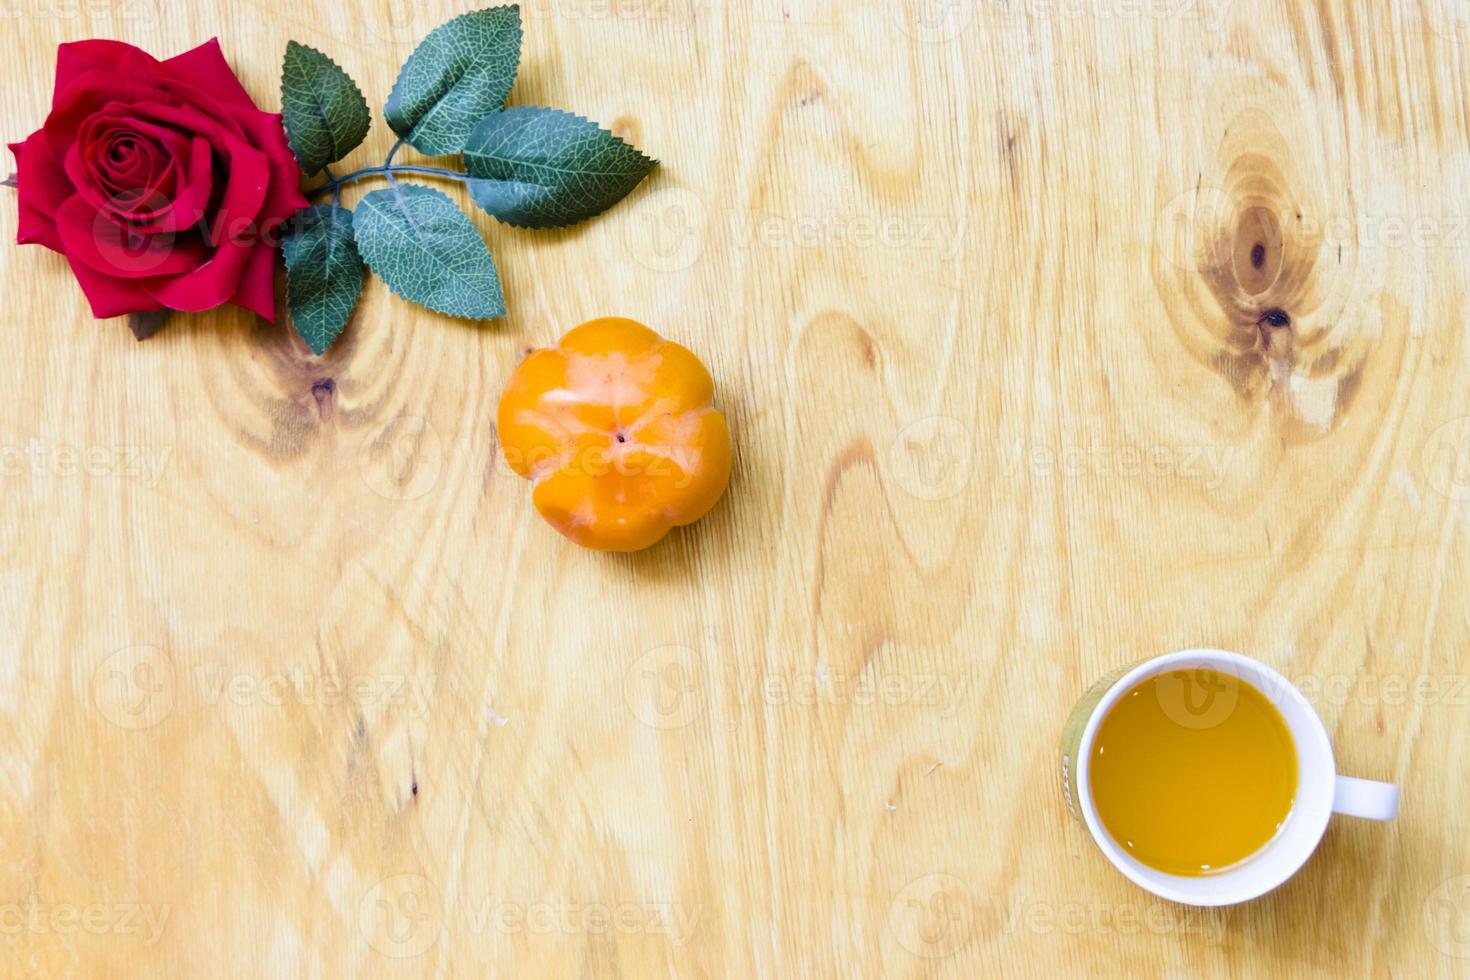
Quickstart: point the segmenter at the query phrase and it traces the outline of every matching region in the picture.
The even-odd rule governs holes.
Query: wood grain
[[[6,319],[0,338],[0,962],[6,975],[564,976],[1463,975],[1470,961],[1470,617],[1470,406],[1464,309],[1470,282],[1470,20],[1437,0],[1167,0],[1163,2],[528,0],[524,65],[512,101],[568,107],[609,124],[665,163],[656,176],[604,218],[566,233],[520,232],[477,216],[506,282],[509,317],[477,327],[416,310],[373,282],[341,342],[318,360],[289,329],[233,310],[176,319],[140,344],[122,320],[94,323],[61,258],[38,248],[0,249]],[[1300,876],[1254,905],[1204,913],[1153,900],[1112,871],[1061,806],[1052,752],[1069,705],[1094,677],[1143,655],[1205,643],[1254,654],[1302,683],[1328,723],[1343,770],[1403,785],[1404,813],[1393,826],[1339,820]],[[638,317],[706,358],[737,441],[736,473],[726,499],[706,520],[631,558],[579,552],[537,520],[525,485],[499,462],[491,418],[501,384],[525,350],[592,316]],[[167,56],[215,35],[259,104],[271,108],[288,37],[330,53],[379,105],[417,38],[464,7],[443,0],[15,2],[0,20],[5,137],[20,140],[44,119],[58,41],[111,35]],[[380,118],[349,166],[379,160],[391,140]]]

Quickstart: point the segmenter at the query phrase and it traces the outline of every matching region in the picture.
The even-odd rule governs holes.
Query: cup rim
[[[1310,858],[1323,837],[1331,815],[1336,766],[1325,724],[1300,690],[1279,672],[1252,657],[1217,648],[1189,648],[1149,658],[1129,669],[1106,689],[1088,718],[1079,740],[1075,768],[1075,793],[1085,826],[1110,863],[1138,886],[1162,898],[1188,905],[1213,907],[1240,903],[1266,894],[1293,876]],[[1121,696],[1142,682],[1181,664],[1215,666],[1256,687],[1282,712],[1298,756],[1298,785],[1291,812],[1282,830],[1260,850],[1235,867],[1204,876],[1183,876],[1162,872],[1143,864],[1118,846],[1102,823],[1093,801],[1090,780],[1091,750],[1101,723]]]

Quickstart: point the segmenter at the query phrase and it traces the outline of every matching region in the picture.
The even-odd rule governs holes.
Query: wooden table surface
[[[232,310],[174,319],[148,343],[90,315],[61,257],[37,248],[0,248],[0,647],[0,965],[8,976],[797,976],[1186,975],[1457,976],[1470,970],[1470,587],[1470,406],[1465,302],[1470,285],[1470,15],[1441,0],[874,0],[531,0],[515,103],[566,106],[613,126],[665,165],[612,213],[570,233],[519,232],[477,215],[506,283],[509,317],[477,326],[416,310],[373,281],[344,339],[318,359],[281,323]],[[1402,784],[1404,812],[1394,825],[1338,820],[1302,874],[1263,901],[1211,912],[1156,901],[1111,870],[1061,804],[1054,751],[1068,707],[1097,675],[1148,654],[1209,643],[1255,655],[1300,682],[1327,722],[1343,771]],[[633,316],[695,349],[712,368],[738,457],[727,497],[706,520],[633,557],[585,553],[550,531],[499,458],[492,414],[503,382],[525,350],[606,313]],[[258,103],[277,109],[279,63],[288,37],[327,51],[361,83],[376,111],[373,132],[348,165],[379,160],[391,137],[376,110],[417,39],[464,6],[443,0],[288,3],[283,0],[14,0],[0,19],[5,138],[20,140],[44,119],[58,41],[111,35],[166,57],[215,35]],[[0,234],[14,240],[16,206],[7,194]]]

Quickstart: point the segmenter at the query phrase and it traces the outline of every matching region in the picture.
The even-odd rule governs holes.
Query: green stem
[[[334,221],[336,218],[337,212],[340,206],[340,185],[337,185],[337,178],[329,166],[324,165],[321,172],[327,179],[335,185],[333,189],[332,206],[332,215]]]
[[[330,180],[306,192],[309,198],[327,192],[332,192],[334,196],[340,193],[340,188],[347,184],[366,177],[380,175],[391,179],[394,174],[410,173],[460,181],[465,181],[468,177],[464,173],[448,169],[404,164],[398,165],[383,165],[363,168]]]
[[[391,168],[394,158],[399,150],[405,143],[404,138],[399,138],[392,146],[385,157],[384,164],[385,167]]]

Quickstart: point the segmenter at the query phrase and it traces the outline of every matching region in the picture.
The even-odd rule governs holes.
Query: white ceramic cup
[[[1276,670],[1243,655],[1215,649],[1192,649],[1156,657],[1104,677],[1081,698],[1064,730],[1061,749],[1063,790],[1069,809],[1083,824],[1109,861],[1134,883],[1160,897],[1195,906],[1224,906],[1253,899],[1279,886],[1299,870],[1318,846],[1333,813],[1379,820],[1393,819],[1398,811],[1399,789],[1391,784],[1338,775],[1329,738],[1323,722],[1299,690]],[[1144,681],[1169,671],[1213,670],[1215,682],[1205,690],[1187,681],[1159,689],[1166,714],[1179,725],[1198,728],[1217,724],[1233,710],[1240,680],[1260,690],[1282,714],[1296,746],[1298,781],[1293,807],[1280,831],[1259,851],[1235,866],[1205,876],[1181,876],[1158,871],[1143,864],[1112,839],[1099,818],[1090,789],[1089,765],[1099,725],[1118,699]]]

